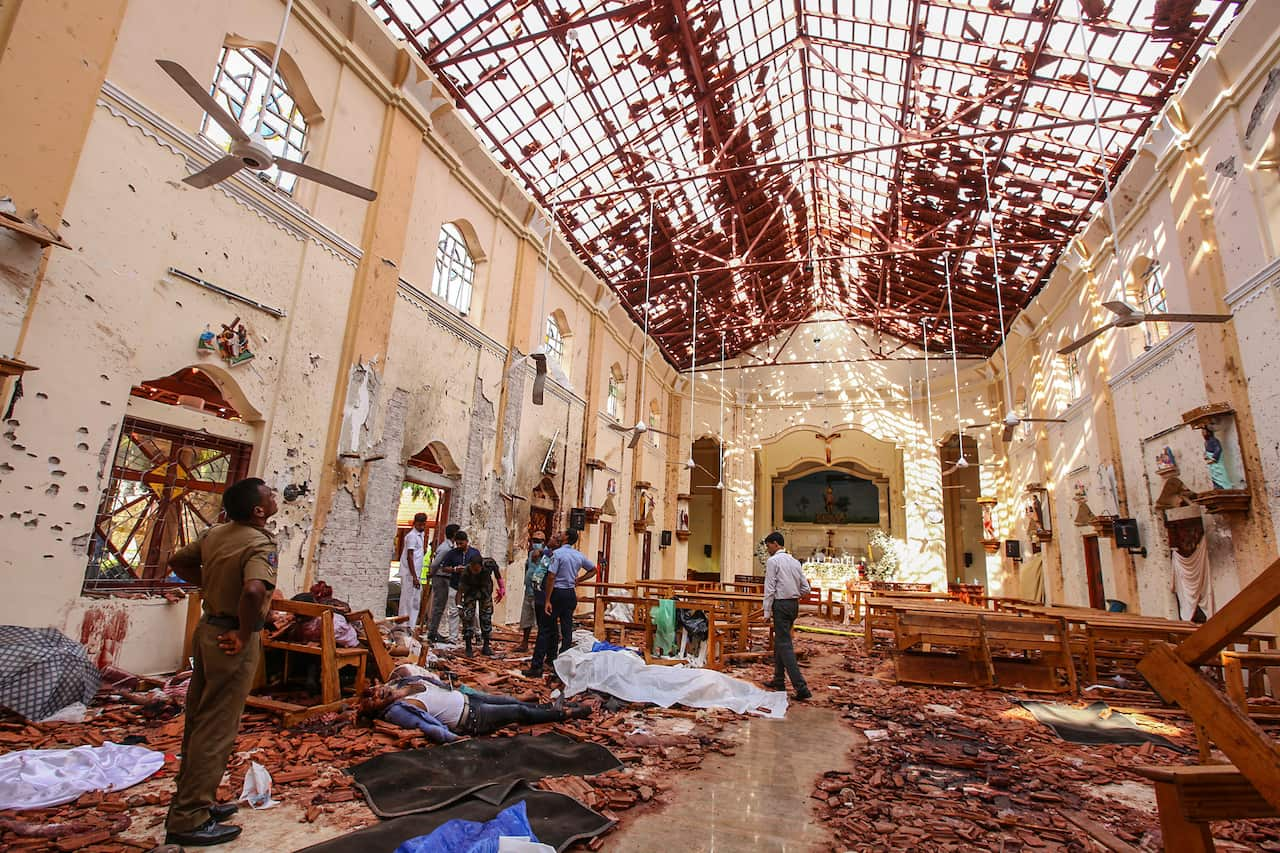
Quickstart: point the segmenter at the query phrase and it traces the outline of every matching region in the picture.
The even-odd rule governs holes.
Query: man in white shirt
[[[458,524],[449,524],[445,530],[445,538],[438,547],[430,563],[431,595],[432,602],[428,636],[428,641],[432,643],[440,642],[443,638],[439,634],[440,623],[452,598],[452,591],[450,585],[450,572],[442,565],[454,546],[452,540],[460,528]]]
[[[414,518],[412,527],[405,535],[399,561],[400,594],[398,615],[408,617],[407,624],[411,629],[416,626],[421,599],[421,586],[420,571],[425,547],[424,534],[427,524],[427,514],[418,512]]]
[[[802,701],[812,696],[798,665],[793,647],[792,630],[799,613],[799,600],[810,594],[810,587],[803,574],[801,564],[784,549],[785,540],[781,533],[774,532],[765,537],[764,544],[770,555],[766,563],[764,591],[764,617],[774,622],[774,678],[764,686],[784,692],[788,675],[795,690],[795,700]]]

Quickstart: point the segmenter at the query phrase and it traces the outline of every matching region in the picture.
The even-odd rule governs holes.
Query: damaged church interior
[[[1280,4],[1267,0],[488,0],[9,0],[0,3],[0,526],[0,848],[9,850],[472,851],[1280,851],[1280,357],[1266,341],[1280,328]]]

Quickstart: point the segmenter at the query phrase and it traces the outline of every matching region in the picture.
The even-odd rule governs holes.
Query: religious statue
[[[682,508],[679,512],[679,530],[689,530],[689,516],[687,510]]]
[[[1231,484],[1225,465],[1222,460],[1223,454],[1223,447],[1211,427],[1206,426],[1201,429],[1204,437],[1204,457],[1209,469],[1212,484],[1215,489],[1231,489]]]
[[[815,433],[816,437],[825,442],[825,456],[826,462],[829,466],[832,461],[832,441],[840,437],[841,433],[831,433],[827,434],[821,433]],[[830,507],[827,512],[831,512]]]
[[[996,539],[992,510],[993,504],[989,503],[982,503],[982,516],[983,534],[985,539],[992,540]]]
[[[1043,506],[1039,493],[1035,493],[1031,497],[1028,502],[1026,510],[1028,521],[1031,526],[1031,531],[1033,534],[1045,531],[1044,521]]]
[[[216,342],[219,353],[229,366],[235,366],[256,357],[250,349],[247,330],[237,315],[229,324],[221,326],[222,331],[216,335]],[[203,334],[200,341],[204,342]]]
[[[833,515],[836,509],[836,505],[834,493],[832,486],[828,484],[825,489],[824,496],[825,512],[829,515]]]

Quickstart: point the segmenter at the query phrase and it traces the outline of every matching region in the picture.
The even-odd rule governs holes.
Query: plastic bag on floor
[[[651,619],[655,628],[652,653],[656,655],[671,654],[676,650],[675,637],[676,614],[673,600],[660,600],[657,607],[651,610]]]
[[[498,853],[506,848],[501,847],[503,836],[537,842],[528,820],[525,803],[522,801],[498,813],[492,820],[483,823],[458,819],[449,820],[427,835],[409,839],[396,848],[395,853]]]
[[[253,809],[267,809],[279,804],[271,798],[272,779],[268,771],[258,762],[254,761],[247,772],[239,801],[248,803]]]

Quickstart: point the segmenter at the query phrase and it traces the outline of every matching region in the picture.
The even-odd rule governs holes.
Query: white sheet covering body
[[[564,696],[569,697],[589,689],[598,690],[627,701],[654,703],[662,708],[677,705],[699,708],[722,707],[741,713],[783,718],[787,707],[786,692],[767,692],[752,684],[712,670],[676,666],[648,665],[635,653],[618,651],[585,652],[575,647],[560,654],[555,661],[556,672],[564,683]]]
[[[0,809],[33,809],[50,807],[75,800],[84,793],[92,791],[118,791],[143,781],[158,771],[164,765],[164,753],[139,746],[107,743],[100,747],[83,746],[72,749],[22,750],[0,755]]]

